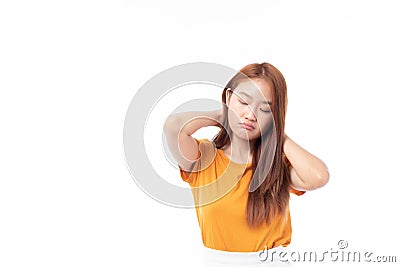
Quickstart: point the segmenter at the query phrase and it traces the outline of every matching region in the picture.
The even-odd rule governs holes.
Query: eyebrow
[[[236,94],[241,94],[246,96],[251,99],[252,99],[252,96],[248,94],[245,92],[240,92]],[[264,101],[261,103],[265,104],[269,104],[270,105],[273,103],[270,101]]]

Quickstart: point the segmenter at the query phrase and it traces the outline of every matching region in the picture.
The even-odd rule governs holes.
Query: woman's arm
[[[297,189],[304,190],[313,190],[321,187],[325,185],[329,180],[329,173],[327,167],[322,160],[321,160],[307,151],[287,136],[285,134],[285,138],[283,148],[285,154],[288,159],[293,167],[291,171],[291,182],[293,187]]]
[[[221,110],[186,112],[178,113],[168,116],[164,124],[164,133],[166,137],[167,143],[170,150],[175,159],[183,170],[190,172],[192,170],[193,164],[198,159],[198,145],[191,135],[201,128],[208,126],[219,126],[221,122],[222,116],[222,108]]]

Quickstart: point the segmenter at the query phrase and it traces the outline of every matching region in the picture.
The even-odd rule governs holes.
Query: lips
[[[253,130],[256,128],[252,125],[247,123],[242,123],[242,127],[246,129],[247,130]]]

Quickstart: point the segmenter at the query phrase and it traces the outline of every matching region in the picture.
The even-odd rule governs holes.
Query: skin
[[[222,148],[225,154],[234,162],[243,163],[251,162],[252,158],[252,151],[248,149],[252,146],[254,141],[261,136],[261,133],[265,131],[271,124],[273,122],[273,118],[270,107],[268,103],[272,103],[272,92],[271,85],[265,81],[260,79],[242,82],[236,87],[234,91],[229,90],[226,92],[227,106],[229,107],[228,114],[228,122],[233,134],[231,142],[227,147]]]
[[[272,122],[272,115],[269,111],[269,105],[263,102],[271,102],[272,98],[272,93],[271,84],[261,79],[253,79],[255,80],[242,82],[237,86],[233,92],[228,90],[226,96],[228,109],[228,122],[233,132],[231,144],[222,148],[225,154],[233,161],[239,163],[246,163],[252,160],[252,156],[251,145]],[[198,146],[192,135],[194,132],[203,127],[212,126],[216,126],[222,122],[222,110],[212,110],[214,111],[185,112],[170,115],[166,120],[164,126],[164,132],[167,142],[172,154],[183,170],[190,172],[196,159],[198,158]],[[324,186],[329,180],[329,172],[324,162],[306,150],[286,135],[285,136],[283,148],[285,154],[293,167],[291,174],[291,181],[292,187],[301,190],[313,190]]]

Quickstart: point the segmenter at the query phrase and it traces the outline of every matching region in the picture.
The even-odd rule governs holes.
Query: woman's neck
[[[226,156],[227,156],[233,161],[237,163],[241,163],[245,164],[251,162],[252,162],[252,153],[253,149],[254,141],[251,141],[243,139],[238,138],[232,135],[232,139],[230,144],[223,148],[222,149],[224,152]]]

